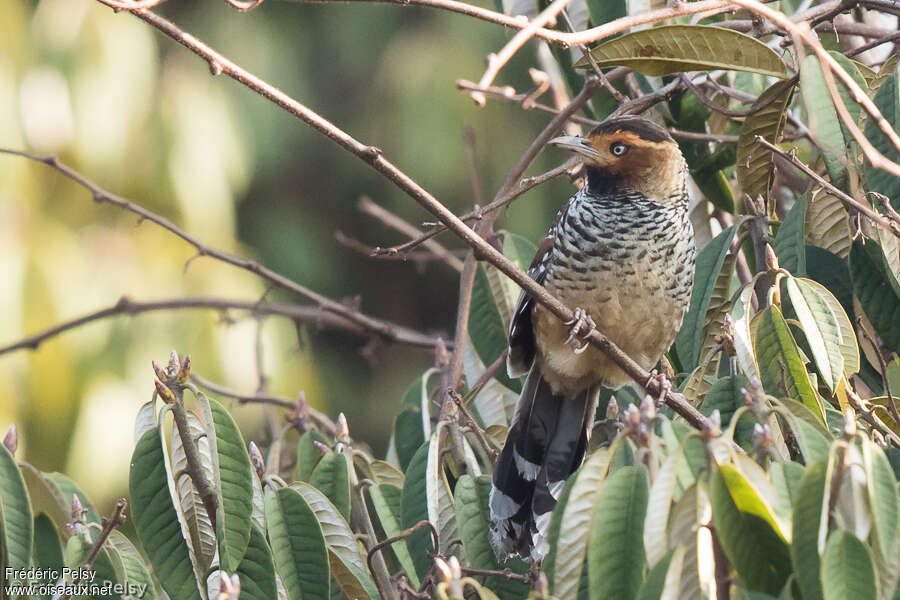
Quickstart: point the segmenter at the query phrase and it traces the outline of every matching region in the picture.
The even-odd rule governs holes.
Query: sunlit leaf
[[[848,257],[851,244],[851,233],[848,220],[849,216],[843,202],[836,196],[824,190],[808,194],[805,221],[806,243],[822,248],[843,259]]]
[[[895,479],[889,462],[882,450],[872,442],[864,438],[862,442],[862,448],[863,460],[866,472],[866,480],[869,504],[871,508],[874,526],[875,549],[880,553],[882,560],[886,560],[896,553],[898,540],[896,536],[898,527],[898,502],[897,483]]]
[[[717,535],[726,555],[738,574],[741,580],[749,590],[760,591],[775,594],[779,592],[790,573],[790,558],[788,548],[767,522],[755,515],[744,513],[737,508],[722,473],[717,470],[710,478],[710,496]]]
[[[603,43],[591,50],[592,55],[601,67],[624,66],[647,75],[663,75],[686,71],[705,71],[723,69],[754,72],[781,78],[790,76],[789,70],[778,54],[756,39],[732,30],[704,25],[668,25],[637,31]],[[583,59],[575,65],[584,68],[588,63]]]
[[[367,488],[379,522],[387,537],[394,537],[404,529],[400,526],[402,489],[390,484],[378,484]],[[414,588],[419,589],[419,578],[405,539],[401,539],[393,543],[390,547]]]

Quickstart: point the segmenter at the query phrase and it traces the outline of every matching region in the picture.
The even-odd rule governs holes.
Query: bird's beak
[[[588,139],[578,136],[560,136],[549,141],[548,144],[556,145],[567,150],[573,151],[589,158],[594,159],[599,158],[600,154],[590,143]]]

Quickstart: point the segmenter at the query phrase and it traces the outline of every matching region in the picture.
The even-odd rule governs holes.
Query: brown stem
[[[255,274],[277,287],[289,291],[313,301],[327,311],[341,316],[371,331],[390,339],[392,335],[392,324],[366,315],[348,306],[317,293],[266,267],[257,261],[236,256],[205,244],[176,225],[170,220],[124,198],[107,191],[59,160],[56,156],[40,156],[22,151],[0,148],[0,153],[15,155],[31,160],[47,164],[91,192],[95,201],[109,203],[121,209],[137,215],[142,219],[155,223],[194,247],[198,256],[207,256]],[[138,11],[134,13],[143,18],[153,17],[149,22],[153,23],[154,19],[180,32],[176,27],[169,22],[148,12]],[[353,139],[356,145],[371,151],[370,147],[364,147]],[[180,36],[195,39],[181,31]]]
[[[217,500],[216,493],[212,485],[207,479],[199,457],[196,440],[191,437],[191,431],[183,401],[183,389],[178,384],[169,386],[175,394],[175,401],[169,404],[182,444],[187,464],[186,471],[198,493],[209,518],[212,530],[216,530],[216,515]]]
[[[188,309],[245,310],[256,316],[271,315],[287,317],[298,323],[310,323],[329,328],[347,331],[366,338],[371,333],[361,326],[341,316],[327,312],[317,306],[303,306],[277,303],[236,300],[209,296],[178,298],[155,301],[135,301],[123,296],[113,305],[68,321],[63,322],[45,330],[23,338],[0,348],[0,355],[23,349],[35,350],[45,341],[68,331],[98,320],[120,315],[135,315],[147,312]],[[441,343],[438,338],[425,335],[399,325],[391,324],[392,335],[388,339],[397,342],[421,347],[432,348]]]
[[[87,571],[91,570],[95,559],[114,529],[125,520],[124,510],[127,505],[127,499],[121,498],[117,501],[112,517],[105,519],[101,532],[91,548],[89,552],[81,566],[81,571]],[[72,594],[65,594],[60,597],[61,600],[69,600]],[[72,582],[73,586],[80,581],[80,577],[75,577]]]

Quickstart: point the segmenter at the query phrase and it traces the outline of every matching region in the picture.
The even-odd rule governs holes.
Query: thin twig
[[[794,152],[785,152],[760,136],[756,136],[755,141],[768,150],[781,157],[800,170],[819,185],[826,189],[833,195],[855,209],[900,237],[900,231],[895,223],[865,204],[858,201],[831,184],[807,165],[798,159]]]
[[[502,68],[524,44],[534,36],[537,30],[550,23],[555,22],[557,16],[568,4],[572,0],[555,0],[539,14],[529,24],[510,39],[500,52],[488,55],[488,65],[478,84],[483,87],[491,85]],[[470,97],[480,106],[485,106],[485,96],[479,92],[470,92]]]
[[[487,454],[489,459],[492,464],[496,464],[499,453],[490,443],[487,438],[485,433],[475,420],[462,398],[458,393],[454,392],[449,394],[458,408],[460,413],[466,418],[470,428]]]
[[[439,538],[438,533],[433,524],[427,520],[421,520],[413,526],[400,532],[396,535],[379,542],[370,548],[367,554],[367,564],[372,572],[372,559],[375,554],[384,548],[396,542],[406,538],[419,529],[425,526],[429,528],[432,537],[434,552],[437,553],[439,546]]]
[[[515,188],[502,198],[476,210],[470,211],[459,218],[467,223],[478,221],[486,215],[498,210],[514,201],[531,189],[549,180],[566,173],[571,167],[568,162],[540,175],[521,179]],[[449,230],[447,226],[442,223],[438,223],[432,229],[421,236],[404,244],[388,248],[375,248],[375,254],[395,255],[397,254],[404,255],[427,240]]]
[[[466,575],[478,577],[482,576],[489,577],[496,577],[524,583],[531,583],[531,579],[529,575],[516,573],[509,568],[501,570],[481,569],[469,567],[460,567],[462,573]]]
[[[364,196],[358,201],[358,207],[360,211],[408,237],[414,240],[422,235],[421,231],[398,216],[373,201],[368,197]],[[445,263],[458,272],[463,270],[463,261],[441,245],[430,239],[423,244],[426,249],[442,259]]]
[[[267,404],[291,410],[297,410],[298,399],[292,400],[288,398],[257,393],[253,394],[246,394],[221,385],[208,380],[195,374],[191,374],[191,380],[199,386],[215,394],[233,399],[242,404]],[[330,436],[334,436],[336,431],[335,423],[325,414],[307,404],[305,408],[306,416],[312,419],[320,429]]]
[[[274,315],[286,317],[298,322],[312,323],[324,327],[347,331],[366,338],[369,334],[368,330],[349,320],[314,306],[304,306],[267,302],[258,302],[237,300],[208,296],[176,298],[156,301],[136,301],[124,296],[113,305],[74,319],[62,322],[43,331],[27,336],[0,348],[0,355],[23,349],[35,350],[45,341],[68,331],[92,322],[119,315],[135,315],[147,312],[188,309],[244,310],[256,315]],[[389,339],[395,342],[430,348],[436,347],[441,338],[428,336],[398,325],[391,325],[395,336]]]
[[[80,568],[79,573],[92,570],[93,563],[103,546],[115,528],[125,520],[124,510],[127,505],[127,500],[121,497],[117,502],[112,516],[104,521],[103,527],[98,537],[95,541]],[[76,576],[71,583],[72,588],[80,582],[80,576]],[[59,600],[70,600],[71,594],[67,593],[61,596]]]
[[[201,241],[176,225],[172,221],[120,196],[109,192],[59,160],[56,156],[42,156],[18,150],[0,148],[0,153],[11,154],[48,165],[91,192],[95,201],[108,203],[128,212],[138,215],[141,219],[153,222],[186,242],[195,248],[198,256],[207,256],[250,272],[279,288],[289,291],[313,301],[323,309],[341,316],[390,340],[395,335],[394,326],[390,323],[367,315],[351,307],[322,295],[266,267],[255,260],[239,257],[210,246]],[[136,11],[135,14],[143,18],[152,16],[174,28],[171,23],[146,11]],[[180,35],[195,39],[182,31]]]

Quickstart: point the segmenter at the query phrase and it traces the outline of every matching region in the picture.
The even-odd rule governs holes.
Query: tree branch
[[[107,191],[86,177],[60,161],[56,156],[42,156],[22,151],[4,148],[0,148],[0,153],[14,155],[45,164],[53,168],[91,192],[96,202],[107,203],[137,215],[143,220],[151,221],[180,238],[195,248],[198,256],[207,256],[252,273],[280,288],[306,298],[318,304],[323,311],[331,312],[359,325],[367,330],[380,335],[387,339],[394,339],[396,335],[396,325],[367,315],[351,307],[322,295],[268,268],[254,260],[239,257],[207,245],[182,229],[166,218],[122,197]]]
[[[341,316],[326,312],[319,307],[237,300],[208,296],[176,298],[156,301],[134,301],[123,295],[114,305],[58,324],[41,332],[30,335],[0,348],[0,355],[23,349],[36,350],[44,341],[89,323],[118,315],[135,315],[148,312],[187,309],[244,310],[256,315],[275,315],[289,318],[296,322],[312,323],[324,327],[346,331],[365,337],[373,332]],[[441,343],[440,338],[425,335],[399,325],[391,324],[389,340],[401,343],[428,348],[432,348]]]

